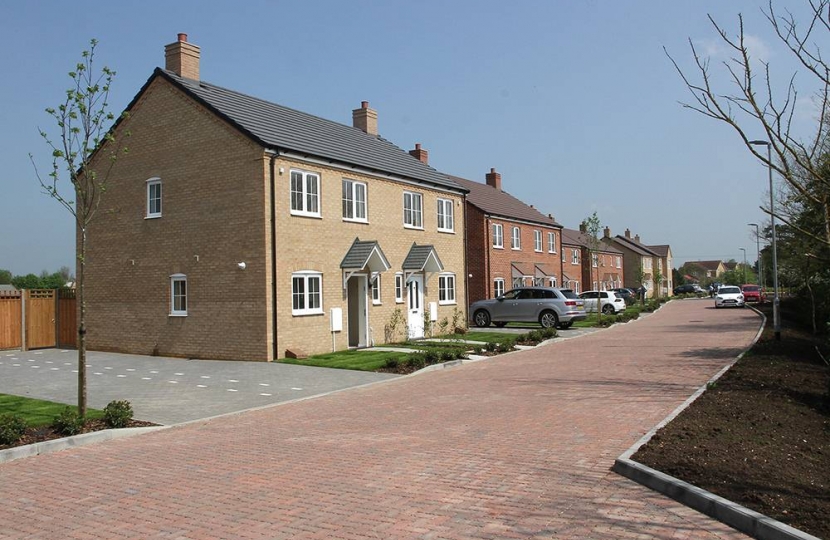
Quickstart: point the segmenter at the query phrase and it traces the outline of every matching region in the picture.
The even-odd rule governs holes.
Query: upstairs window
[[[452,200],[442,199],[437,199],[437,207],[438,231],[449,232],[454,232],[454,227],[453,204]]]
[[[187,298],[187,279],[185,274],[175,274],[170,276],[171,290],[171,303],[170,316],[187,316],[187,309],[188,305]]]
[[[162,182],[160,178],[152,178],[147,181],[146,218],[157,218],[162,216]]]
[[[319,199],[320,187],[320,179],[318,174],[303,171],[291,170],[291,191],[290,195],[291,205],[291,214],[303,216],[320,217],[320,203]]]
[[[540,230],[534,230],[534,250],[537,252],[541,252],[543,248],[542,233]]]
[[[556,237],[554,232],[548,232],[547,236],[548,244],[548,252],[551,253],[556,253]]]
[[[367,220],[367,188],[365,183],[358,182],[346,179],[342,180],[342,216],[344,220],[366,222]]]
[[[499,249],[503,248],[503,225],[494,223],[492,226],[493,247]]]
[[[515,250],[521,250],[521,232],[519,227],[513,227],[512,230],[511,244],[511,248]]]
[[[593,255],[592,253],[592,267],[596,268],[598,265],[598,256],[595,252]]]
[[[621,268],[621,258],[620,256],[616,256],[616,268]]]
[[[422,195],[418,193],[408,192],[404,192],[403,212],[404,214],[404,227],[413,228],[423,229],[423,223],[422,218],[423,210],[422,201],[423,203]]]
[[[579,264],[579,253],[577,249],[572,249],[572,264],[575,265]]]

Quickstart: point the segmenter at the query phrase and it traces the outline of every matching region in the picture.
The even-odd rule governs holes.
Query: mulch
[[[41,427],[31,427],[27,428],[23,436],[19,439],[17,443],[9,445],[0,445],[0,450],[67,437],[58,432],[50,426],[43,426]],[[89,419],[80,434],[110,429],[102,419]],[[147,427],[159,425],[151,422],[136,420],[131,420],[126,427]]]

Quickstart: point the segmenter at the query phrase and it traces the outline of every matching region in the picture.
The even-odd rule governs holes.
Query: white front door
[[[411,339],[422,338],[424,335],[424,322],[423,317],[424,313],[423,300],[423,277],[413,275],[409,280],[407,284],[407,291],[408,313],[407,323],[408,327],[408,337]]]
[[[366,347],[368,343],[367,282],[367,276],[363,275],[355,275],[349,278],[348,282],[348,343],[349,347]]]

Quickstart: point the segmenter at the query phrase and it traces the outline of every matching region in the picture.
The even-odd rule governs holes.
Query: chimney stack
[[[625,237],[625,238],[629,239],[631,238],[631,234],[630,229],[626,229],[624,233]]]
[[[611,232],[610,227],[606,226],[603,231],[604,234],[604,238],[611,238]]]
[[[371,135],[378,136],[377,112],[369,107],[369,101],[361,101],[361,108],[353,110],[353,126]]]
[[[415,143],[415,150],[410,150],[408,153],[423,163],[428,165],[428,151],[422,149],[420,143]]]
[[[583,233],[587,233],[587,225],[584,221],[580,223],[579,228],[580,232]]]
[[[501,174],[496,172],[494,168],[491,168],[489,173],[486,174],[486,184],[502,192],[501,181]]]
[[[635,235],[634,240],[635,242],[639,244],[640,243],[640,239],[639,235]]]
[[[187,34],[179,32],[177,41],[171,44],[165,46],[165,69],[173,72],[181,77],[196,80],[200,80],[200,48],[187,42]]]

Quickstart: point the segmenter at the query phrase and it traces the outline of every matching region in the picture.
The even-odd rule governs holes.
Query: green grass
[[[488,342],[501,342],[507,337],[513,336],[513,334],[507,334],[502,332],[484,331],[471,331],[465,334],[456,336],[462,339],[471,341]]]
[[[349,350],[312,356],[306,359],[296,359],[286,358],[278,361],[282,363],[320,367],[366,371],[375,371],[383,367],[387,359],[394,358],[401,360],[407,356],[407,353],[384,351],[354,350]]]
[[[5,394],[0,394],[0,414],[16,414],[24,418],[29,426],[36,427],[50,425],[52,421],[68,406],[65,404]],[[103,411],[94,409],[87,408],[87,419],[93,419],[103,418]],[[78,407],[72,406],[71,408],[76,411]]]

